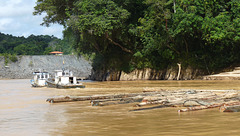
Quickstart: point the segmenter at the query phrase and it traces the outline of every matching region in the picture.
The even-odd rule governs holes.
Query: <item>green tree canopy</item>
[[[168,67],[170,65],[176,65],[176,63],[181,63],[185,66],[190,66],[204,69],[209,71],[224,67],[230,64],[239,62],[240,54],[238,53],[240,40],[240,4],[239,0],[133,0],[58,0],[38,0],[34,13],[35,15],[47,13],[42,23],[48,26],[50,23],[58,23],[65,26],[65,30],[64,34],[74,39],[74,47],[78,52],[91,53],[96,53],[95,62],[97,64],[93,65],[99,69],[111,70],[111,69],[128,71],[134,68],[150,68],[159,69]]]
[[[31,35],[28,37],[27,38],[23,37],[18,37],[10,35],[6,35],[2,33],[0,33],[0,54],[4,54],[5,53],[9,54],[26,55],[37,55],[50,54],[48,53],[54,50],[60,50],[64,52],[66,54],[70,54],[72,53],[71,42],[67,42],[66,44],[67,39],[63,39],[63,40],[57,38],[53,36],[44,35],[34,36],[36,35]]]

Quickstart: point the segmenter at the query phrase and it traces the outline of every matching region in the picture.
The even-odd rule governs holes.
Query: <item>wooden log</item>
[[[154,105],[159,104],[164,105],[169,102],[165,100],[160,100],[158,101],[145,102],[141,102],[141,103],[135,105],[135,107],[140,107],[150,105]]]
[[[156,109],[160,108],[173,107],[177,107],[182,106],[182,103],[173,103],[175,104],[171,103],[167,103],[165,104],[161,104],[156,106],[156,105],[148,107],[134,109],[129,111],[135,111],[148,110]]]
[[[222,111],[224,111],[224,107],[221,108],[221,106],[225,106],[225,107],[229,106],[240,105],[240,102],[238,101],[234,101],[236,102],[221,103],[214,104],[210,105],[203,106],[203,105],[200,106],[190,107],[183,109],[178,110],[178,112],[182,112],[193,111],[206,109],[220,107],[220,111],[224,112]]]
[[[152,96],[148,96],[144,98],[143,99],[141,102],[141,103],[135,105],[135,107],[139,107],[148,105],[161,104],[166,104],[168,101],[164,98],[166,97]]]
[[[184,102],[183,105],[185,107],[190,107],[204,105],[195,100],[188,100]]]
[[[149,96],[159,94],[162,92],[149,92],[147,93],[134,93],[122,94],[106,95],[101,95],[85,96],[66,96],[64,97],[50,98],[45,101],[52,103],[67,102],[81,101],[94,100],[107,99],[124,98],[130,97],[143,96]]]
[[[90,102],[92,106],[100,106],[111,105],[110,103],[116,102],[114,103],[117,104],[118,102],[115,101],[119,101],[119,105],[120,104],[123,104],[124,101],[131,101],[138,102],[142,101],[144,97],[138,96],[137,97],[133,97],[121,98],[110,99],[96,100],[91,100],[91,102]],[[107,104],[108,103],[110,104]]]
[[[224,105],[219,108],[220,110],[220,112],[240,112],[240,105],[228,106]]]
[[[101,102],[116,101],[119,101],[123,99],[124,98],[116,98],[112,99],[104,99],[92,100],[89,102],[93,105],[91,106],[96,106],[93,104]]]
[[[240,102],[238,101],[234,102],[229,102],[224,104],[219,108],[220,112],[239,112],[240,110]]]
[[[178,110],[178,112],[182,112],[193,111],[206,109],[219,107],[223,105],[224,104],[212,104],[214,105],[210,105],[204,106],[204,105],[192,107],[189,107],[185,109],[182,109]]]
[[[155,109],[169,107],[165,105],[158,105],[156,106],[148,107],[135,109],[131,110],[129,110],[130,112],[135,111],[149,110]]]
[[[92,102],[92,106],[107,106],[111,105],[124,104],[133,103],[142,101],[143,98],[139,98],[141,97],[137,98],[126,98],[119,101],[104,101],[106,102],[95,101],[93,104]]]

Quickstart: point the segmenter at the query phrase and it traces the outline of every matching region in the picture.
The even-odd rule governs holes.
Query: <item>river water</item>
[[[221,113],[217,108],[205,110],[182,113],[177,112],[178,108],[163,108],[138,111],[130,111],[136,108],[132,106],[135,104],[128,104],[98,107],[91,107],[89,101],[83,102],[57,103],[51,104],[46,102],[47,98],[58,96],[73,95],[83,95],[106,94],[140,92],[147,90],[174,89],[233,89],[240,90],[240,81],[143,81],[113,82],[87,82],[85,89],[65,89],[37,88],[31,88],[29,80],[23,80],[0,80],[0,135],[13,136],[75,136],[158,136],[198,136],[209,135],[213,136],[226,135],[236,136],[240,134],[240,113]]]

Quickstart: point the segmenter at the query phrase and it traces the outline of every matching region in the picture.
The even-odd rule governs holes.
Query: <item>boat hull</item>
[[[36,82],[32,79],[31,81],[30,79],[30,82],[33,88],[34,87],[46,87],[46,82],[43,83],[45,84]]]
[[[47,86],[51,88],[67,89],[70,88],[85,88],[85,85],[81,84],[72,84],[62,85],[54,83],[53,81],[47,80],[46,83],[47,81]]]

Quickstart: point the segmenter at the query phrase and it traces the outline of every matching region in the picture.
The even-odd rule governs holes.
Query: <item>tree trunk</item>
[[[180,76],[181,68],[181,64],[179,63],[177,63],[178,67],[178,71],[177,80],[179,80]]]
[[[176,1],[174,0],[173,5],[174,3],[174,13],[176,13]]]

